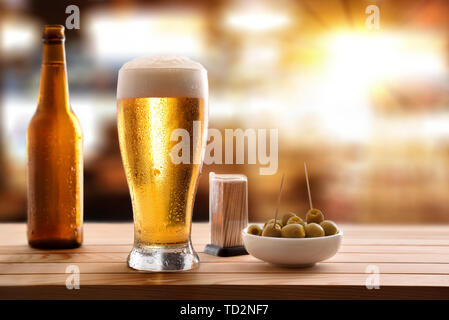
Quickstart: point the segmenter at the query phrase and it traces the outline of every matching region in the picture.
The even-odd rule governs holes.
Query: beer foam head
[[[186,97],[207,99],[208,93],[207,71],[202,65],[185,57],[179,56],[168,56],[147,56],[134,59],[124,64],[119,71],[117,89],[117,98],[164,97]]]

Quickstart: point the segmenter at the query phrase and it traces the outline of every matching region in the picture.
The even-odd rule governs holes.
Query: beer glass
[[[128,266],[138,270],[163,271],[191,270],[199,264],[199,259],[192,246],[190,237],[193,205],[202,164],[207,136],[208,102],[208,93],[207,72],[200,64],[179,56],[158,56],[138,58],[124,64],[119,72],[117,90],[117,120],[121,154],[132,201],[134,222],[134,246],[128,257]]]

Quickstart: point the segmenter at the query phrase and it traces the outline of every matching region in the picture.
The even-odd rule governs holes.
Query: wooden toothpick
[[[275,213],[275,217],[274,220],[275,220],[273,224],[273,228],[274,230],[277,221],[277,217],[280,205],[281,194],[283,186],[284,179],[285,175],[285,173],[283,173],[281,180],[279,192],[278,196],[276,209]]]
[[[308,191],[308,195],[309,201],[310,209],[313,209],[312,199],[311,194],[310,187],[309,183],[308,174],[306,163],[307,162],[304,162],[304,166],[305,172],[306,182]]]

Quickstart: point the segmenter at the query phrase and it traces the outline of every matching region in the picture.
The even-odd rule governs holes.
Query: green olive
[[[281,231],[282,237],[287,238],[304,238],[305,236],[305,232],[304,227],[300,224],[289,224],[285,226],[284,226]]]
[[[288,224],[288,220],[291,218],[296,216],[297,215],[291,212],[287,212],[289,213],[284,214],[284,217],[283,215],[281,222],[283,227],[284,226]]]
[[[322,237],[326,234],[325,233],[323,229],[319,224],[315,223],[311,222],[313,223],[308,223],[305,227],[304,226],[306,235],[308,238],[317,237]]]
[[[320,223],[320,225],[323,229],[324,231],[326,236],[333,235],[337,234],[338,232],[339,231],[337,226],[333,221],[329,220],[324,220],[324,221]]]
[[[260,236],[262,233],[262,229],[257,225],[250,225],[247,230],[247,233],[250,234]]]
[[[288,218],[287,225],[290,224],[299,224],[305,226],[305,223],[302,218],[301,218],[297,216],[294,216],[289,219]]]
[[[264,225],[264,229],[268,224],[273,224],[275,220],[275,219],[269,219],[271,220],[267,220]],[[281,219],[276,219],[276,225],[277,223],[281,228],[282,226],[282,224]]]
[[[324,216],[322,212],[318,209],[313,208],[308,211],[306,215],[306,222],[309,223],[315,223],[319,224],[320,223],[324,220]]]
[[[274,228],[272,222],[271,224],[267,224],[263,230],[262,235],[262,236],[269,237],[280,237],[282,236],[281,231],[281,226],[278,224],[274,225],[276,226]]]

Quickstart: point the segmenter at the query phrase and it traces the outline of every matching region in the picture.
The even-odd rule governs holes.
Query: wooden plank
[[[226,273],[230,274],[235,273],[246,274],[250,277],[252,274],[259,273],[271,274],[269,273],[302,274],[341,273],[342,274],[366,274],[367,267],[372,265],[368,263],[321,263],[312,267],[300,269],[294,268],[284,268],[264,263],[257,263],[237,262],[233,263],[223,262],[216,263],[202,262],[199,268],[189,272],[200,273]],[[66,274],[66,268],[74,263],[35,263],[31,264],[19,263],[4,263],[0,265],[0,275],[41,274]],[[449,264],[409,264],[387,263],[380,263],[375,265],[381,274],[430,274],[449,275]],[[100,274],[121,273],[130,274],[138,272],[127,266],[124,261],[120,263],[90,263],[80,262],[75,264],[79,269],[81,274]]]
[[[449,299],[449,288],[425,286],[415,287],[390,286],[384,285],[378,290],[368,290],[362,286],[303,285],[299,286],[277,285],[175,285],[138,286],[118,284],[120,285],[83,285],[80,290],[68,290],[62,286],[8,286],[0,287],[0,299],[37,299],[68,299],[72,300],[81,299],[103,300],[108,299],[142,299],[171,300],[175,299],[190,300],[194,299],[211,300],[245,300],[250,299],[273,300],[284,300],[305,299],[309,300],[330,299],[334,300],[343,299],[417,299],[421,300],[426,299]]]
[[[449,231],[449,225],[413,225],[409,226],[399,225],[361,225],[341,224],[340,226],[346,235],[352,236],[375,237],[381,237],[385,236],[392,237],[408,238],[423,237],[427,238],[442,237],[448,239]],[[132,242],[133,225],[130,221],[123,223],[86,223],[84,226],[86,240],[94,239],[99,236],[111,239],[119,237],[126,237],[128,241]],[[22,223],[2,223],[0,226],[2,233],[2,240],[9,241],[6,236],[13,235],[26,241],[26,225]],[[208,223],[195,223],[192,227],[192,236],[198,235],[198,238],[207,240],[209,233],[209,227]],[[115,231],[111,233],[111,227]]]
[[[361,245],[380,246],[384,245],[405,246],[449,246],[449,239],[412,239],[390,238],[392,239],[384,238],[350,238],[346,236],[342,240],[343,245]]]
[[[449,226],[384,226],[380,225],[376,226],[356,226],[342,223],[341,227],[345,234],[343,241],[343,245],[432,245],[449,246]],[[110,245],[111,243],[121,245],[131,244],[133,240],[133,223],[86,223],[84,227],[85,240],[84,245]],[[26,226],[22,223],[8,223],[4,224],[0,224],[0,234],[2,234],[0,245],[26,245]],[[207,223],[192,224],[192,239],[195,244],[199,245],[203,245],[207,244],[209,236],[209,228]]]
[[[396,238],[392,239],[382,238],[383,239],[375,238],[351,238],[345,235],[342,242],[342,247],[349,246],[414,246],[425,247],[430,246],[449,247],[449,240],[441,239],[404,239]],[[100,243],[96,243],[92,241],[85,241],[83,245],[80,249],[91,246],[105,247],[110,246],[132,247],[132,241],[120,242],[122,241],[107,241],[105,240]],[[7,248],[20,247],[28,247],[26,241],[15,241],[14,243],[11,241],[3,241],[3,238],[0,242],[0,253],[2,252],[11,251]],[[193,243],[195,247],[204,248],[208,241],[194,241]],[[77,249],[70,249],[70,251],[79,250]],[[58,250],[61,251],[68,251],[66,250]]]
[[[307,274],[265,273],[255,274],[250,277],[246,274],[235,273],[230,276],[227,274],[186,272],[182,273],[142,273],[136,272],[131,274],[82,274],[80,277],[80,285],[121,285],[142,286],[173,285],[177,286],[190,285],[246,285],[250,286],[255,285],[280,285],[289,286],[293,289],[296,286],[311,285],[320,285],[335,286],[344,285],[365,287],[367,276],[366,274],[340,274],[336,273],[324,274]],[[380,286],[394,286],[413,287],[417,288],[422,286],[443,287],[449,287],[449,277],[446,275],[409,274],[405,275],[387,274],[380,274]],[[68,275],[62,274],[23,274],[19,275],[0,275],[0,286],[35,286],[39,285],[58,286],[65,286],[66,280]]]
[[[70,250],[38,250],[27,247],[25,224],[0,224],[0,298],[6,299],[19,298],[128,298],[189,299],[193,298],[212,299],[269,299],[275,297],[281,299],[308,298],[370,298],[374,299],[407,298],[449,299],[449,226],[423,226],[341,225],[345,234],[342,248],[336,256],[327,261],[305,269],[287,269],[270,265],[250,256],[223,258],[203,254],[204,245],[208,242],[209,228],[207,224],[194,224],[192,234],[195,249],[199,252],[201,263],[199,269],[180,273],[163,273],[137,272],[127,267],[126,258],[133,241],[133,223],[86,223],[85,228],[85,242],[81,248]],[[75,263],[81,270],[81,290],[72,291],[65,289],[66,267]],[[365,286],[367,275],[364,270],[372,263],[380,269],[381,290],[367,290]]]
[[[50,254],[57,253],[107,253],[129,253],[132,248],[132,244],[128,244],[124,245],[85,245],[79,248],[73,249],[39,250],[31,248],[27,245],[0,246],[0,254],[19,254],[42,253],[46,253]],[[387,245],[342,245],[338,253],[417,253],[444,254],[449,254],[449,246],[423,246]],[[201,244],[194,244],[194,247],[197,252],[204,252],[205,245]]]
[[[0,254],[0,263],[25,263],[48,262],[125,262],[127,257],[127,252],[109,252],[101,253],[97,253],[41,253],[19,254]],[[355,262],[378,263],[449,263],[449,254],[443,254],[421,253],[420,254],[410,253],[401,253],[338,253],[326,262],[342,262],[351,263]],[[213,256],[199,252],[200,260],[204,262],[226,262],[230,263],[237,262],[258,262],[261,261],[250,255],[224,258]]]

